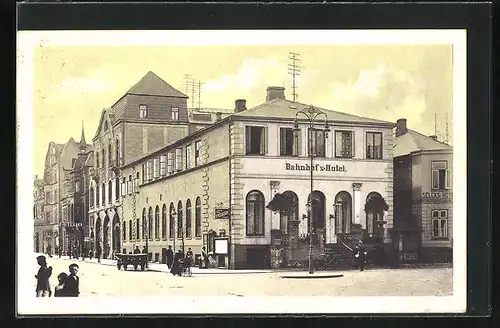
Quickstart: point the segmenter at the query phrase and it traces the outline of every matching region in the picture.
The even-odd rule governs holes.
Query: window
[[[280,213],[280,230],[282,234],[283,235],[289,234],[288,233],[288,222],[292,220],[298,220],[299,210],[298,205],[299,205],[298,201],[298,197],[294,192],[290,191],[285,191],[282,195],[288,198],[293,206],[290,210],[284,213]]]
[[[181,201],[178,202],[177,219],[177,238],[181,238],[183,233],[183,223],[182,210],[183,210]]]
[[[166,206],[167,205],[163,204],[162,211],[162,220],[161,227],[162,227],[161,231],[161,235],[162,239],[166,239],[167,234],[166,233],[167,226],[166,217]]]
[[[195,166],[197,166],[201,165],[201,141],[196,141],[195,144]]]
[[[102,166],[104,169],[105,165],[105,158],[106,158],[105,154],[105,150],[103,148],[102,153]]]
[[[191,202],[189,198],[186,202],[186,238],[191,238],[192,236],[191,216]]]
[[[115,180],[115,198],[118,202],[120,195],[120,182],[118,176]]]
[[[259,191],[252,191],[247,194],[246,201],[246,236],[264,236],[264,227],[265,217],[264,202],[264,198],[263,194]]]
[[[334,209],[335,207],[335,234],[346,233],[351,233],[352,217],[352,198],[350,194],[345,191],[341,191],[336,195]]]
[[[146,163],[146,181],[151,181],[152,179],[152,164],[151,160],[148,160]]]
[[[446,210],[432,210],[432,235],[433,239],[447,239],[448,237],[447,229],[448,219],[448,211]]]
[[[246,154],[255,155],[263,155],[267,153],[267,128],[264,127],[248,126],[246,128]]]
[[[132,194],[132,177],[130,174],[127,181],[127,193],[128,195]]]
[[[133,186],[134,191],[138,192],[139,177],[139,172],[137,172],[136,175],[134,182],[134,188]]]
[[[80,191],[80,182],[78,181],[76,181],[75,186],[75,192],[79,193]]]
[[[97,184],[96,186],[96,206],[99,206],[100,204],[100,188]]]
[[[165,155],[161,155],[160,158],[160,176],[162,176],[162,177],[166,175],[166,157]]]
[[[124,177],[122,178],[121,189],[121,195],[124,196],[127,194],[126,189],[126,178]]]
[[[142,183],[145,183],[146,181],[146,163],[143,163],[142,166]]]
[[[170,204],[169,213],[169,238],[174,238],[175,234],[174,213],[175,210],[174,205],[173,203]]]
[[[132,222],[134,221],[130,220],[129,221],[129,240],[130,242],[133,238],[133,231]]]
[[[181,171],[182,169],[182,148],[177,148],[175,152],[175,170],[177,171]]]
[[[309,145],[310,149],[315,157],[325,157],[326,155],[326,136],[324,131],[316,129],[312,128],[314,129],[309,129],[309,137],[310,143]]]
[[[139,105],[139,117],[142,118],[147,118],[148,114],[148,110],[147,105]]]
[[[179,108],[177,107],[172,107],[171,110],[171,116],[172,120],[179,120]]]
[[[201,201],[200,197],[198,197],[196,198],[195,207],[195,237],[201,237]]]
[[[94,188],[92,187],[90,187],[89,194],[89,206],[92,207],[94,206]]]
[[[126,234],[127,236],[126,231],[127,233],[126,225],[126,221],[123,221],[123,230],[122,237],[123,241],[126,241]]]
[[[143,208],[142,219],[142,227],[141,232],[142,236],[142,240],[145,240],[146,238],[146,210],[147,209]]]
[[[95,154],[96,158],[96,168],[100,167],[99,166],[99,154],[97,150]]]
[[[153,161],[153,178],[155,178],[155,179],[159,177],[159,158],[154,158]]]
[[[291,128],[280,128],[280,156],[298,156],[300,153],[299,149],[300,145],[300,130],[298,133],[294,133],[294,130]]]
[[[167,170],[168,174],[172,174],[173,173],[173,169],[174,153],[172,152],[168,152],[167,155]]]
[[[432,189],[437,190],[451,189],[451,183],[452,179],[451,174],[451,170],[447,169],[447,161],[432,161],[431,164],[431,180],[432,178],[431,185]]]
[[[112,163],[112,147],[110,142],[108,149],[108,165],[111,165]]]
[[[153,235],[152,231],[153,227],[153,211],[152,207],[149,207],[148,217],[148,221],[147,225],[148,225],[147,229],[148,237],[150,240],[153,239]]]
[[[382,133],[378,132],[367,132],[366,135],[366,158],[371,159],[382,159]]]
[[[116,152],[115,156],[117,165],[119,167],[121,164],[120,148],[120,144],[119,140],[116,140],[116,147],[115,152]]]
[[[154,232],[155,239],[159,239],[159,232],[160,218],[160,214],[158,204],[155,209],[155,213]]]
[[[187,145],[186,148],[186,169],[190,169],[191,167],[191,145]]]
[[[102,205],[105,205],[105,183],[103,183],[102,186],[101,202]]]
[[[136,220],[135,234],[136,233],[135,239],[138,240],[140,240],[140,220],[138,217]]]
[[[112,203],[112,182],[110,179],[108,186],[108,203]]]
[[[335,131],[335,157],[342,158],[353,158],[353,140],[354,140],[352,131]]]

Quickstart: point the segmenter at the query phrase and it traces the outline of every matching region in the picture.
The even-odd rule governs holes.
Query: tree
[[[266,207],[268,209],[275,213],[279,213],[283,215],[288,215],[293,214],[297,205],[296,201],[292,194],[284,193],[285,194],[276,193],[273,198]]]

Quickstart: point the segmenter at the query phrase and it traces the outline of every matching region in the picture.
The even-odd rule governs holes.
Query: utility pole
[[[290,64],[288,64],[288,73],[293,76],[292,77],[292,90],[293,102],[295,102],[298,97],[298,95],[296,91],[297,87],[296,82],[296,77],[300,75],[300,68],[299,64],[300,60],[299,58],[300,54],[292,52],[289,53],[289,59],[293,62]]]

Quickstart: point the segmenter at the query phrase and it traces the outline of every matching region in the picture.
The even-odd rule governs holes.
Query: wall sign
[[[452,193],[450,192],[444,192],[438,191],[436,192],[423,192],[422,194],[422,198],[425,199],[452,199]]]
[[[337,172],[347,172],[345,165],[331,164],[322,165],[320,164],[316,164],[312,166],[312,171],[316,171]],[[287,163],[289,162],[285,163],[285,170],[290,171],[311,171],[311,167],[309,164]]]
[[[404,252],[400,254],[400,260],[407,261],[414,261],[418,260],[418,254],[415,252]]]
[[[215,219],[228,219],[230,216],[230,209],[226,208],[216,208],[215,211]]]

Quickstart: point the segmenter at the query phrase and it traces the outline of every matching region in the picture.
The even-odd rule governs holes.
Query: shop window
[[[201,237],[201,201],[200,197],[198,197],[196,198],[195,209],[195,236],[197,237]]]
[[[253,155],[263,155],[267,153],[267,127],[247,126],[246,129],[246,154]]]
[[[452,179],[451,174],[451,170],[447,168],[447,161],[432,161],[431,164],[431,188],[434,190],[440,190],[451,189],[451,183]]]
[[[280,156],[298,156],[300,153],[300,132],[295,134],[293,128],[280,128]]]
[[[179,108],[177,107],[172,107],[171,110],[171,119],[174,120],[179,120]]]
[[[353,158],[353,146],[354,140],[352,131],[335,131],[335,157],[340,158]]]
[[[186,148],[186,169],[190,169],[191,167],[191,145],[187,145]]]
[[[264,229],[265,217],[264,198],[263,194],[259,191],[254,190],[248,193],[246,199],[246,236],[265,236]]]
[[[200,140],[195,142],[195,166],[197,166],[201,165],[201,142]]]
[[[147,118],[148,114],[148,110],[147,105],[139,105],[139,117],[142,118]]]
[[[448,237],[448,231],[447,227],[448,223],[448,211],[446,210],[432,210],[432,235],[433,239],[447,239]]]
[[[366,135],[366,158],[369,159],[382,159],[382,133],[378,132],[367,132]]]

